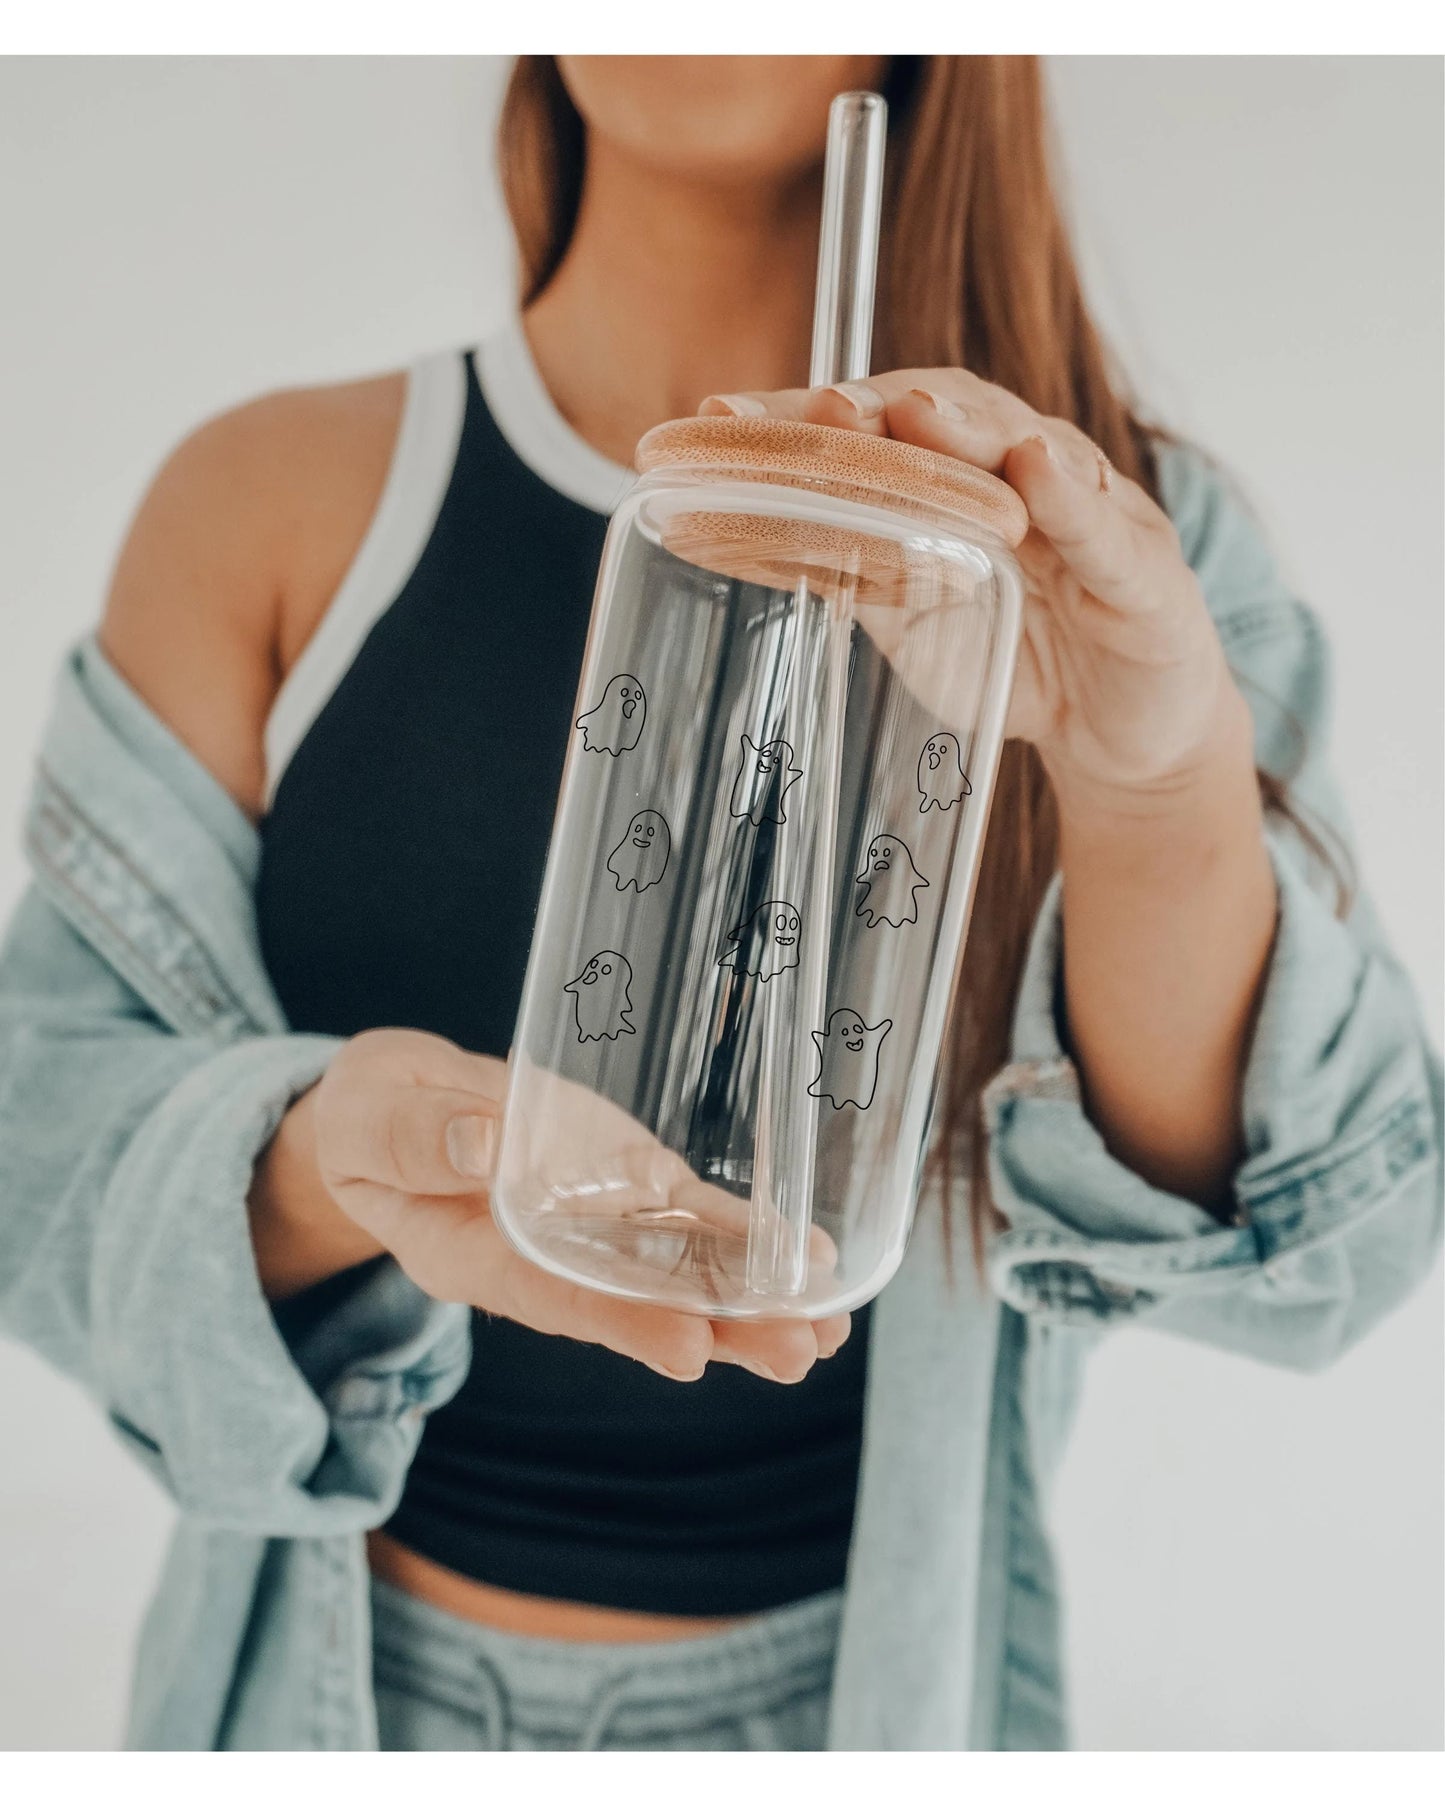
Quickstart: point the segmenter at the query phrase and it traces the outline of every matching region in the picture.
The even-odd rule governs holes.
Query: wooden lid
[[[877,492],[880,500],[919,504],[957,515],[1015,549],[1029,527],[1026,509],[1019,495],[1000,479],[960,460],[893,439],[823,425],[765,417],[711,416],[674,420],[655,427],[642,438],[636,452],[636,468],[644,474],[666,466],[742,474],[759,481],[793,483],[849,495],[865,490]]]

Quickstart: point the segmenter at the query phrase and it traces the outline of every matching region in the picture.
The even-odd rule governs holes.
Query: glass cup
[[[1021,500],[999,480],[953,459],[890,440],[790,421],[727,418],[669,422],[639,446],[640,477],[609,528],[514,1047],[492,1211],[514,1246],[543,1268],[596,1289],[716,1317],[821,1316],[855,1307],[878,1292],[902,1259],[920,1185],[944,1040],[1003,736],[1023,606],[1015,549],[1027,525]]]

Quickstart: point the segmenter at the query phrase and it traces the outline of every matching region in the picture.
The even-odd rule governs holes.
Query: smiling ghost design
[[[770,900],[759,905],[752,914],[730,932],[730,940],[734,943],[719,959],[719,966],[731,966],[736,972],[754,975],[764,982],[780,972],[798,965],[801,928],[800,912],[786,901]]]
[[[802,769],[791,765],[794,755],[792,746],[780,738],[757,747],[744,733],[741,761],[730,804],[730,812],[734,817],[745,818],[755,827],[767,820],[781,825],[787,822],[783,804],[786,792],[802,774]]]
[[[666,819],[656,811],[644,810],[633,816],[623,839],[608,857],[607,868],[614,877],[619,893],[632,886],[640,893],[660,881],[666,870],[670,854],[670,833]]]
[[[864,888],[855,911],[871,929],[883,920],[894,926],[917,921],[916,891],[928,887],[928,881],[918,872],[904,843],[894,835],[877,835],[868,847],[864,868],[855,881]]]
[[[591,710],[580,716],[575,725],[582,730],[584,748],[588,751],[609,753],[615,756],[636,746],[642,733],[646,712],[646,697],[640,682],[629,674],[619,674],[609,680],[599,703]]]
[[[947,810],[962,797],[971,794],[971,786],[962,768],[961,751],[957,737],[941,731],[930,738],[920,755],[917,782],[921,796],[920,813],[927,813],[930,807]]]
[[[880,1045],[892,1026],[891,1020],[885,1020],[873,1027],[867,1026],[856,1011],[842,1007],[831,1013],[825,1031],[811,1031],[820,1054],[820,1072],[809,1089],[810,1096],[829,1098],[836,1110],[849,1103],[866,1110],[872,1102],[877,1082]]]
[[[637,1032],[627,1017],[632,1007],[629,992],[632,970],[626,958],[612,950],[603,950],[592,957],[577,978],[563,988],[574,996],[579,1042],[598,1039],[614,1039]]]

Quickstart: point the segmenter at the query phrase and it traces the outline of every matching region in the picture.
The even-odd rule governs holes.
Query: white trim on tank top
[[[473,353],[479,384],[497,426],[522,461],[555,490],[594,512],[611,515],[635,480],[635,472],[607,458],[584,440],[559,412],[538,370],[519,316],[513,316]]]
[[[457,458],[465,409],[466,372],[463,354],[445,351],[420,360],[409,370],[402,419],[381,498],[359,549],[315,631],[276,695],[264,732],[267,807],[295,751],[352,664],[368,634],[405,586],[433,533]],[[537,370],[519,320],[515,316],[473,354],[478,381],[497,427],[517,455],[551,488],[595,512],[611,514],[635,479],[635,473],[611,461],[581,439],[558,412]]]
[[[268,808],[289,761],[352,663],[364,640],[411,575],[433,530],[457,455],[465,406],[465,368],[455,351],[423,358],[409,370],[402,417],[381,498],[359,548],[313,634],[284,681],[274,701],[265,728],[266,803]]]

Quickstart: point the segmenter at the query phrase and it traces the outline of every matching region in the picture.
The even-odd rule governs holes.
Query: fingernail
[[[910,395],[931,405],[941,417],[954,421],[960,421],[967,418],[966,410],[953,399],[938,394],[925,388],[915,388],[909,391]]]
[[[776,1383],[779,1379],[778,1373],[762,1363],[737,1357],[737,1364],[761,1379]]]
[[[1037,445],[1042,448],[1050,463],[1058,468],[1062,468],[1061,463],[1049,441],[1041,434],[1031,434],[1019,443],[1023,445]]]
[[[679,1382],[694,1382],[701,1379],[705,1370],[705,1364],[694,1371],[677,1370],[660,1363],[647,1362],[643,1363],[663,1377]]]
[[[825,392],[838,396],[848,403],[860,417],[869,417],[882,413],[886,405],[884,397],[871,385],[861,382],[843,382],[825,387]]]
[[[707,397],[700,406],[699,413],[708,408],[720,408],[730,414],[737,416],[763,416],[767,411],[765,404],[752,396],[744,394],[720,394]]]
[[[453,1117],[446,1126],[445,1143],[448,1157],[455,1170],[464,1177],[489,1178],[493,1170],[496,1133],[495,1120],[491,1117],[469,1115]]]

